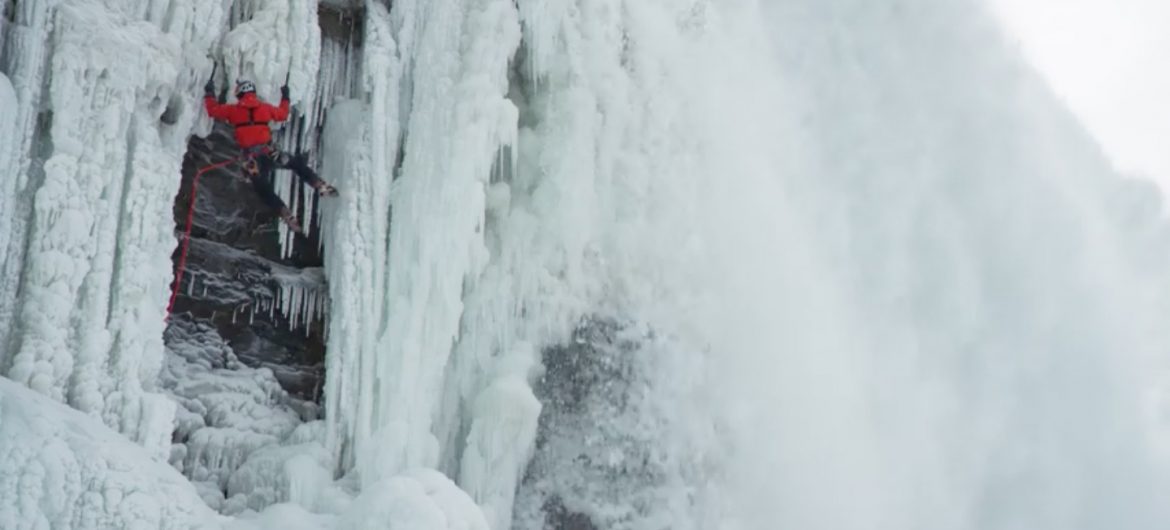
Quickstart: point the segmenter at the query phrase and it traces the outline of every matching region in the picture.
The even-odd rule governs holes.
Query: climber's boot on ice
[[[338,191],[334,187],[323,180],[318,180],[313,183],[314,188],[320,196],[327,197],[335,197],[339,195]]]

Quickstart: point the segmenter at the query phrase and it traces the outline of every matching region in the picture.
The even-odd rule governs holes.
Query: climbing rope
[[[206,172],[227,166],[238,161],[241,158],[237,156],[231,159],[202,167],[196,172],[192,181],[191,197],[189,202],[185,228],[182,240],[179,261],[176,269],[172,292],[167,308],[167,319],[169,319],[181,285],[187,259],[195,209],[199,178]]]

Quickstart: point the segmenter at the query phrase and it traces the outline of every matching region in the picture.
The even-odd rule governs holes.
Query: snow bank
[[[0,470],[0,527],[11,529],[69,528],[74,530],[137,529],[211,530],[220,528],[215,516],[199,498],[194,488],[176,471],[92,418],[52,401],[6,379],[0,378]]]
[[[269,445],[251,453],[243,464],[233,472],[227,483],[226,496],[231,503],[236,495],[242,495],[246,500],[241,499],[242,507],[258,511],[272,505],[293,500],[294,485],[301,488],[312,486],[319,495],[333,480],[328,470],[331,463],[328,453],[319,442],[286,446]],[[313,509],[320,498],[300,492],[297,496],[305,509]],[[307,484],[304,478],[312,481]]]
[[[345,505],[343,515],[332,513],[312,513],[295,504],[276,504],[257,514],[248,514],[231,522],[225,530],[330,530],[385,530],[487,530],[491,528],[474,502],[450,480],[435,471],[417,470],[379,481],[363,489],[360,495]]]
[[[388,526],[404,530],[488,530],[492,528],[488,525],[478,507],[462,490],[440,473],[428,470],[420,470],[387,479],[383,479],[366,486],[342,521],[340,527],[355,530],[380,530]]]
[[[300,506],[291,504],[278,504],[269,508],[262,513],[236,519],[226,526],[224,530],[324,530],[335,529],[342,530],[346,527],[338,527],[335,516],[310,513]]]

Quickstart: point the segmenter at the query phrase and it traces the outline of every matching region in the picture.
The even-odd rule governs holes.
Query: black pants
[[[315,187],[320,180],[317,174],[308,166],[303,158],[291,156],[274,148],[265,153],[258,153],[253,155],[255,172],[250,172],[249,176],[255,191],[268,206],[278,211],[287,208],[285,204],[275,192],[273,185],[275,169],[290,169],[305,183]]]

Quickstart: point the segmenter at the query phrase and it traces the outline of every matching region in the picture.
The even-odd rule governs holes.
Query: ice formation
[[[94,419],[30,391],[9,380],[0,378],[0,465],[5,470],[0,476],[0,525],[7,529],[64,528],[79,530],[102,530],[112,528],[142,528],[184,530],[211,530],[219,527],[217,516],[198,498],[194,487],[174,469],[155,459],[140,446],[115,433]]]
[[[279,285],[277,298],[274,302],[274,307],[287,317],[290,328],[295,329],[305,326],[308,333],[306,324],[315,320],[324,319],[327,313],[328,299],[328,293],[320,287],[323,283],[322,272],[319,268],[301,270],[293,274],[275,274]]]
[[[174,173],[195,114],[174,108],[185,105],[175,86],[186,88],[192,73],[178,40],[153,23],[126,18],[122,13],[89,3],[52,4],[35,2],[19,4],[16,25],[8,31],[9,73],[18,89],[17,130],[20,139],[11,223],[6,227],[5,285],[0,306],[2,360],[7,376],[51,397],[97,416],[157,454],[166,454],[174,404],[153,391],[162,356],[162,293],[171,269],[168,255],[174,244],[169,217],[178,180],[159,177]],[[46,78],[54,80],[43,94],[37,91]],[[50,17],[55,31],[46,33]]]
[[[0,374],[0,520],[0,527],[269,528],[531,529],[587,523],[598,529],[1161,528],[1169,519],[1154,493],[1169,488],[1166,456],[1154,447],[1165,421],[1154,394],[1170,338],[1156,318],[1166,312],[1168,234],[1144,190],[1119,180],[1084,131],[1021,63],[975,0],[910,0],[886,6],[863,0],[621,0],[169,1],[32,0],[6,4],[0,84],[0,165],[14,177],[0,180]],[[284,393],[270,368],[245,368],[213,325],[172,323],[163,342],[173,240],[171,213],[186,138],[210,131],[198,98],[213,61],[220,61],[219,86],[250,77],[271,101],[287,73],[297,110],[282,148],[308,148],[342,196],[319,203],[282,176],[278,186],[291,206],[320,221],[328,294],[311,278],[278,270],[279,295],[252,303],[251,311],[283,312],[294,327],[329,312],[324,410]],[[362,21],[340,39],[318,26],[318,17],[337,10]],[[193,276],[184,289],[208,289]]]
[[[179,406],[170,454],[170,462],[198,486],[206,502],[222,512],[236,513],[246,508],[257,510],[289,497],[289,479],[280,466],[295,456],[325,454],[321,439],[305,434],[320,431],[319,423],[301,423],[315,416],[315,405],[292,398],[282,389],[269,368],[251,369],[239,362],[229,345],[209,325],[178,321],[168,330],[170,351],[160,379],[161,385]]]

